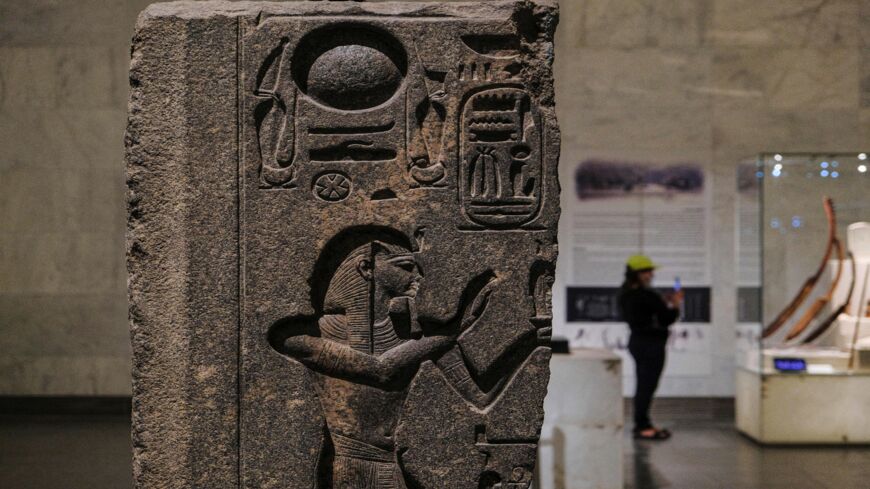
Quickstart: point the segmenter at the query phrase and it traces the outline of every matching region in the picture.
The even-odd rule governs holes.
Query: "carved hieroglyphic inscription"
[[[244,487],[314,487],[323,489],[526,488],[531,484],[548,371],[558,198],[556,176],[558,148],[550,69],[555,10],[551,5],[495,3],[477,7],[321,3],[320,7],[283,4],[240,21],[240,57],[243,291],[240,375],[241,480]]]
[[[340,173],[352,185],[358,171],[394,175],[393,185],[409,188],[454,189],[458,192],[464,218],[459,227],[468,230],[541,229],[532,225],[539,217],[547,186],[543,173],[548,160],[538,100],[525,87],[521,72],[521,34],[514,32],[484,32],[468,23],[451,35],[448,44],[433,45],[419,29],[382,20],[363,23],[350,18],[331,21],[264,18],[250,36],[268,47],[257,66],[252,103],[259,141],[260,187],[295,189],[301,174],[327,172]],[[281,23],[298,27],[275,36],[274,32]],[[375,189],[361,189],[370,196]],[[324,183],[311,180],[314,188]]]
[[[287,33],[274,41],[274,45],[257,69],[253,108],[259,137],[260,188],[297,188],[297,174],[313,169],[332,169],[352,183],[353,177],[340,169],[359,162],[395,164],[400,152],[404,152],[405,119],[402,114],[404,107],[404,95],[401,90],[408,70],[408,57],[402,44],[389,32],[359,23],[323,23],[312,29]],[[323,199],[332,203],[341,199]]]

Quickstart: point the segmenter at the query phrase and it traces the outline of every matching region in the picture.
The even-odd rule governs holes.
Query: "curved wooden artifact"
[[[778,314],[776,318],[767,325],[762,334],[762,338],[766,338],[777,332],[795,313],[807,298],[823,273],[834,249],[834,245],[836,240],[836,218],[832,199],[829,197],[824,197],[823,202],[824,210],[828,221],[829,233],[826,249],[820,264],[816,272],[806,280],[801,288],[789,304]]]
[[[843,247],[839,240],[835,239],[834,243],[837,259],[837,271],[826,293],[816,299],[792,327],[786,336],[785,341],[791,341],[799,337],[809,326],[813,321],[824,309],[830,302],[842,276],[844,254]]]
[[[850,287],[845,301],[833,311],[806,336],[802,341],[803,344],[810,344],[815,341],[828,331],[831,325],[835,323],[840,315],[849,309],[856,282],[856,263],[854,257],[851,252],[848,252],[848,257],[851,262],[851,267],[852,271]]]

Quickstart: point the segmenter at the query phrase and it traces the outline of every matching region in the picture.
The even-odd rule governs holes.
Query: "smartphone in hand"
[[[682,286],[680,277],[676,276],[674,280],[673,293],[671,297],[672,306],[676,308],[682,309],[683,299],[684,294],[682,290]]]

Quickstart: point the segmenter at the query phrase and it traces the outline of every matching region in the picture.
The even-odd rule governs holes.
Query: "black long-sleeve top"
[[[624,289],[620,294],[618,302],[622,317],[629,325],[632,335],[666,339],[669,334],[669,326],[679,318],[679,309],[670,307],[657,291],[643,287]]]

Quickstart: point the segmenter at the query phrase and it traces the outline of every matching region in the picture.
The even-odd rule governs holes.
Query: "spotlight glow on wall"
[[[801,216],[793,216],[791,222],[792,227],[795,228],[799,228],[803,225]]]

